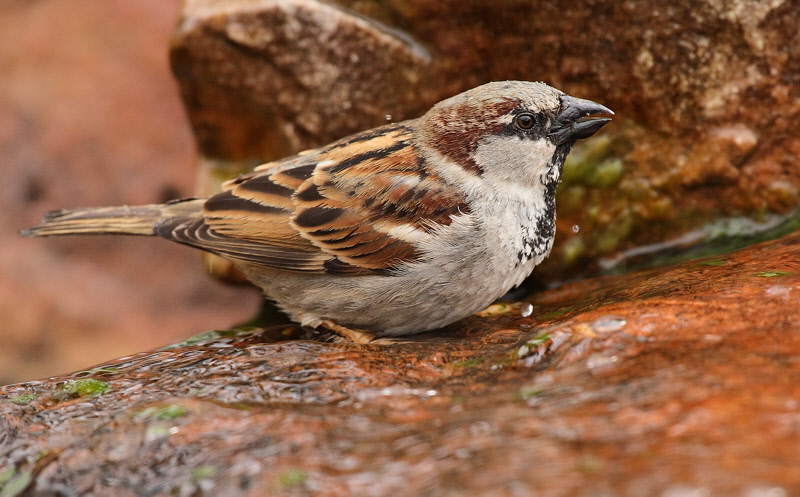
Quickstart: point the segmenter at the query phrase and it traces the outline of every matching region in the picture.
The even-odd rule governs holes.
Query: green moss
[[[22,494],[30,486],[33,481],[33,475],[31,471],[27,471],[22,473],[18,473],[14,472],[14,474],[8,478],[0,491],[0,497],[16,497]]]
[[[158,407],[153,406],[134,413],[134,418],[147,418],[165,421],[177,419],[186,415],[189,411],[186,407],[181,405],[170,404]]]
[[[26,405],[32,401],[37,398],[37,394],[29,393],[21,394],[9,397],[8,400],[13,403],[20,405]]]
[[[467,368],[473,367],[481,364],[485,362],[485,358],[479,357],[477,358],[473,358],[461,361],[457,361],[452,363],[454,367]]]
[[[579,144],[574,148],[567,158],[564,167],[562,177],[563,184],[567,187],[578,185],[584,185],[589,187],[602,189],[618,184],[624,173],[624,166],[622,160],[617,157],[612,157],[612,138],[606,134]]]
[[[768,278],[785,276],[789,276],[795,274],[791,272],[781,271],[761,271],[763,272],[758,272],[753,275],[760,277],[764,277]]]
[[[633,218],[629,213],[623,213],[611,224],[599,234],[595,241],[595,247],[601,253],[609,253],[615,251],[620,244],[630,233],[634,225]]]
[[[584,210],[586,206],[586,195],[587,191],[585,187],[581,185],[573,185],[561,187],[557,190],[557,203],[559,213],[576,212],[580,212]]]
[[[170,433],[170,427],[160,424],[156,424],[147,426],[145,433],[145,437],[149,439],[156,439],[163,438],[167,437]]]
[[[650,219],[656,219],[663,220],[672,218],[675,214],[675,207],[671,198],[667,197],[661,197],[653,195],[648,195],[649,200],[648,205],[650,212]]]
[[[611,139],[609,135],[600,135],[591,140],[584,141],[576,145],[568,156],[564,166],[562,178],[565,184],[579,183],[584,184],[589,184],[588,180],[593,176],[597,165],[607,157],[610,152],[611,144]]]
[[[8,467],[0,472],[0,484],[3,484],[10,480],[16,473],[16,471],[14,467]]]
[[[69,380],[61,386],[61,390],[71,395],[75,395],[83,397],[88,396],[92,397],[101,395],[109,391],[111,387],[109,384],[103,381],[90,378],[82,378],[84,379],[73,380]]]
[[[307,472],[298,468],[294,468],[285,472],[279,476],[278,487],[283,490],[300,487],[304,485],[308,478]]]
[[[551,335],[548,333],[542,333],[531,339],[526,342],[526,345],[533,346],[537,346],[543,344],[551,339]]]
[[[565,264],[570,265],[574,263],[585,253],[586,249],[585,244],[582,237],[576,236],[571,238],[565,243],[562,246],[562,258]]]
[[[216,184],[221,184],[236,177],[249,172],[262,163],[261,161],[229,161],[214,159],[207,157],[203,157],[200,164],[204,173]]]
[[[217,473],[217,468],[212,465],[202,465],[193,469],[191,475],[191,480],[193,483],[197,483],[204,479],[208,479],[214,477]]]
[[[523,388],[514,394],[513,400],[520,401],[526,401],[530,399],[538,396],[544,393],[544,390],[539,388]]]
[[[662,209],[671,206],[671,200],[667,197],[659,197],[658,191],[654,190],[653,186],[650,180],[646,178],[628,178],[620,184],[620,191],[624,193],[625,197],[630,200],[640,201],[649,199],[662,205]],[[666,205],[664,202],[666,199]]]
[[[589,185],[598,188],[606,188],[618,184],[624,173],[624,168],[623,163],[620,159],[614,158],[602,162],[595,168],[594,173],[589,179]]]
[[[604,468],[604,464],[602,460],[595,457],[590,456],[579,459],[576,463],[576,469],[581,472],[587,474],[600,474]]]
[[[727,261],[720,259],[715,259],[713,260],[703,261],[696,263],[696,266],[710,266],[714,267],[717,266],[722,266],[727,264]]]

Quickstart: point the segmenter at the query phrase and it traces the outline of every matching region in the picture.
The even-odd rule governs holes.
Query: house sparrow
[[[566,156],[575,140],[590,137],[610,120],[611,110],[594,102],[572,97],[543,83],[510,81],[488,83],[440,102],[421,117],[364,131],[315,149],[263,165],[226,183],[223,192],[208,198],[179,200],[159,205],[75,209],[49,212],[39,225],[21,233],[26,236],[109,233],[158,236],[214,253],[232,261],[241,271],[296,322],[313,327],[323,325],[356,341],[367,342],[374,336],[409,335],[441,327],[479,311],[523,281],[552,250],[555,227],[555,192]]]

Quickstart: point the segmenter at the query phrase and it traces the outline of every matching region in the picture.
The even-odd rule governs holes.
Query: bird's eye
[[[531,129],[535,123],[535,119],[533,115],[528,113],[523,113],[515,116],[514,122],[519,129],[527,130]]]

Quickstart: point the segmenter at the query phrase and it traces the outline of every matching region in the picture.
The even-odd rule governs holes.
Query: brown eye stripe
[[[499,99],[491,106],[479,108],[467,101],[442,110],[436,117],[432,118],[427,127],[431,138],[428,143],[433,148],[456,164],[461,166],[465,171],[478,175],[484,174],[481,168],[473,159],[473,155],[481,139],[488,134],[496,134],[506,126],[502,119],[518,105],[516,101],[509,99]]]

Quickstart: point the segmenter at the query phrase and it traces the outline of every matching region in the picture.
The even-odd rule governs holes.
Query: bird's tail
[[[132,206],[66,209],[48,212],[37,226],[21,231],[21,235],[27,237],[37,237],[82,234],[116,234],[139,235],[154,235],[154,228],[162,219],[177,217],[195,217],[201,215],[204,199],[187,199],[164,204],[155,204],[139,206]]]

